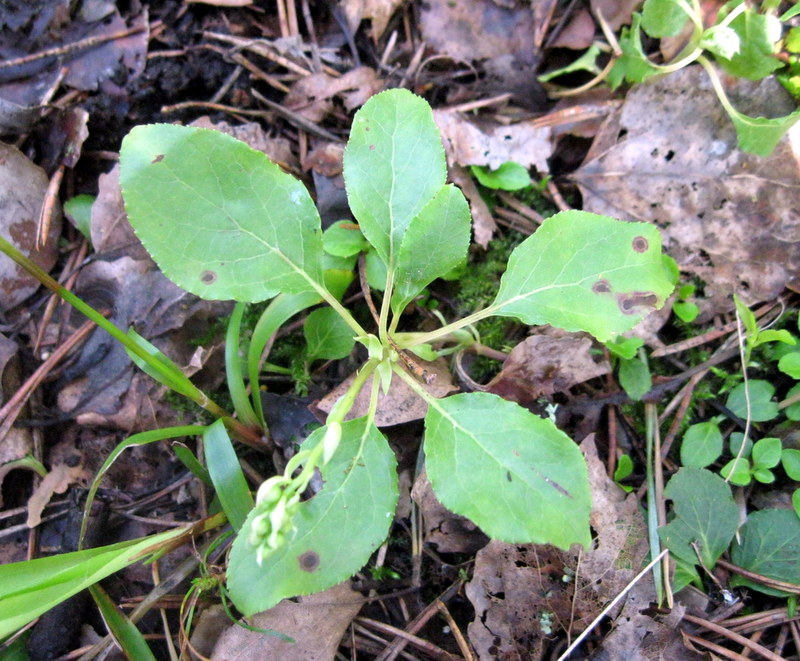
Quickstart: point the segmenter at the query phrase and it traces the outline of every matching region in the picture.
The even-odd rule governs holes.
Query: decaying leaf
[[[0,216],[0,234],[47,272],[52,267],[57,257],[57,242],[61,229],[60,205],[56,202],[52,225],[43,247],[37,249],[36,244],[38,218],[48,185],[48,179],[44,171],[14,147],[0,142],[0,209],[4,210]],[[39,282],[9,259],[4,257],[0,261],[0,311],[7,311],[19,304],[39,288]]]
[[[433,545],[439,553],[474,553],[487,544],[488,539],[475,524],[466,518],[455,514],[444,507],[438,500],[424,471],[416,479],[411,494],[412,498],[419,508],[422,515],[425,543]]]
[[[340,95],[347,110],[350,111],[364,104],[368,98],[383,89],[383,82],[379,79],[375,70],[368,67],[357,67],[337,78],[324,73],[311,74],[300,79],[292,87],[284,102],[287,108],[313,122],[319,122],[333,110],[333,97]]]
[[[427,404],[403,381],[393,374],[388,395],[380,392],[375,419],[375,426],[382,427],[394,425],[424,418],[427,412]],[[442,398],[458,389],[453,383],[447,362],[442,358],[432,362],[416,360],[434,379],[430,384],[420,383],[433,397]],[[369,377],[357,396],[353,407],[345,419],[350,420],[367,414],[373,377]],[[353,373],[317,403],[316,407],[324,413],[329,413],[334,404],[347,390],[355,377]]]
[[[483,661],[500,658],[512,660],[541,659],[549,640],[560,631],[568,630],[575,634],[580,633],[642,567],[647,552],[646,529],[634,495],[627,496],[606,476],[591,436],[581,445],[587,460],[592,493],[591,524],[597,534],[592,548],[580,554],[576,545],[568,553],[546,545],[514,545],[493,541],[477,554],[473,579],[467,586],[467,595],[475,607],[476,618],[468,627],[470,639]]]
[[[533,402],[541,396],[549,396],[556,392],[564,392],[574,385],[609,373],[611,368],[606,360],[596,360],[591,351],[593,344],[590,338],[560,332],[549,334],[531,335],[513,349],[504,363],[502,370],[487,386],[488,391],[524,405]]]
[[[734,127],[721,107],[705,73],[699,68],[689,68],[633,87],[617,117],[614,130],[604,132],[604,142],[592,146],[592,157],[573,175],[581,189],[586,210],[622,218],[654,222],[662,228],[665,251],[677,260],[682,270],[705,281],[704,297],[698,301],[705,315],[732,310],[731,293],[735,293],[749,304],[774,298],[786,287],[800,288],[800,178],[798,167],[800,126],[794,126],[768,159],[739,152]],[[726,78],[724,82],[735,107],[751,115],[783,116],[794,110],[794,103],[774,79],[755,82]]]
[[[211,658],[232,661],[248,661],[252,659],[279,659],[283,661],[328,661],[333,658],[346,629],[363,605],[363,597],[344,583],[317,594],[301,597],[294,601],[284,600],[272,609],[251,617],[250,624],[256,628],[273,630],[291,638],[296,642],[288,642],[278,637],[255,631],[249,631],[238,625],[231,625],[220,637],[214,648]]]
[[[377,42],[384,33],[389,22],[395,12],[406,0],[342,0],[341,4],[352,32],[356,31],[362,19],[371,19],[372,25],[371,33],[373,40]]]
[[[474,241],[485,249],[497,229],[497,225],[484,199],[482,198],[475,182],[465,168],[452,163],[448,169],[450,178],[463,192],[469,203],[472,216],[473,234]]]
[[[61,442],[53,448],[50,454],[51,467],[48,473],[30,496],[28,503],[28,512],[27,525],[32,528],[40,524],[42,512],[54,494],[63,494],[70,485],[78,483],[85,485],[91,478],[91,474],[84,468],[82,454],[75,446],[73,441],[66,440]]]
[[[434,118],[442,134],[449,163],[453,163],[464,166],[471,165],[481,165],[496,169],[505,162],[512,161],[527,167],[534,167],[540,172],[548,172],[547,160],[552,153],[551,128],[538,126],[533,119],[509,125],[502,125],[494,123],[478,123],[458,112],[447,110],[434,110]]]

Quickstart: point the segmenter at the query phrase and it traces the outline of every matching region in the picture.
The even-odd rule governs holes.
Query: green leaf
[[[143,635],[133,623],[121,610],[100,585],[96,584],[88,588],[102,616],[104,623],[112,635],[115,642],[121,648],[127,659],[136,659],[136,661],[155,661],[155,658]]]
[[[713,568],[717,560],[728,547],[738,527],[739,521],[738,509],[731,495],[730,487],[718,476],[705,469],[693,468],[681,468],[670,480],[664,492],[664,497],[673,501],[674,520],[658,529],[663,544],[678,558],[693,566],[700,562],[708,569]],[[700,561],[692,545],[697,545],[700,556]]]
[[[628,396],[632,399],[638,401],[649,391],[652,385],[651,374],[647,362],[639,358],[633,358],[631,359],[621,359],[619,367],[619,378],[620,384]]]
[[[315,290],[322,286],[322,247],[319,215],[307,190],[299,181],[279,169],[264,154],[231,137],[214,130],[160,124],[134,127],[122,144],[120,180],[129,219],[140,239],[166,276],[185,289],[206,299],[232,299],[250,303],[272,297],[280,292],[293,293]]]
[[[307,317],[304,324],[304,335],[307,346],[307,357],[310,362],[318,359],[337,360],[345,357],[350,354],[355,343],[353,331],[334,309],[327,307],[323,307],[312,311]]]
[[[263,566],[257,565],[255,550],[247,540],[252,513],[233,545],[228,570],[228,590],[237,608],[247,615],[270,608],[284,598],[321,591],[348,578],[366,564],[372,552],[384,540],[393,517],[398,495],[395,457],[385,438],[374,425],[367,425],[366,417],[342,423],[342,436],[339,447],[329,463],[321,468],[324,487],[309,500],[302,502],[293,520],[296,529],[292,538],[283,546],[265,558]],[[306,449],[314,447],[323,437],[326,428],[319,428],[300,447]]]
[[[559,76],[580,71],[587,71],[593,74],[598,74],[600,70],[597,64],[597,59],[602,52],[598,43],[593,43],[581,56],[566,66],[536,76],[540,82],[547,82]]]
[[[609,352],[613,355],[623,359],[632,359],[636,354],[638,349],[643,346],[644,342],[640,337],[615,337],[614,339],[604,343]]]
[[[781,342],[785,344],[793,346],[797,344],[796,338],[786,329],[768,329],[759,331],[755,344],[757,346],[770,342]]]
[[[684,435],[680,448],[681,464],[686,467],[703,468],[711,464],[721,456],[723,449],[723,439],[718,424],[711,422],[702,422],[690,426]]]
[[[783,63],[774,56],[776,51],[776,43],[781,37],[782,28],[779,20],[774,16],[767,14],[760,14],[748,8],[736,17],[728,26],[739,36],[740,48],[736,54],[729,58],[719,57],[718,60],[722,67],[732,76],[754,80],[759,80],[767,76],[777,69],[782,67]],[[732,9],[742,3],[735,3],[727,7]]]
[[[749,435],[746,441],[743,432],[732,432],[729,437],[728,441],[729,451],[732,456],[739,456],[742,443],[745,442],[745,446],[741,453],[741,457],[749,457],[753,446],[753,442]]]
[[[800,14],[800,2],[795,2],[795,4],[784,13],[780,17],[780,21],[784,22],[797,15]]]
[[[793,511],[786,509],[768,509],[751,513],[741,529],[739,538],[742,542],[734,544],[731,551],[731,559],[733,563],[749,571],[774,579],[800,585],[800,519]],[[746,585],[767,594],[780,595],[784,593],[758,584],[737,575],[731,581],[731,585]]]
[[[775,481],[775,477],[774,473],[770,470],[766,468],[760,468],[754,467],[752,471],[753,476],[759,483],[769,484]]]
[[[800,487],[793,492],[792,497],[792,503],[793,509],[796,515],[800,518]]]
[[[750,397],[750,416],[752,421],[759,422],[772,420],[779,414],[778,404],[771,399],[775,392],[775,387],[767,381],[751,379],[747,385]],[[731,390],[727,399],[726,406],[736,415],[743,419],[747,418],[747,411],[745,387],[746,383],[740,383]]]
[[[411,222],[402,240],[397,256],[394,292],[392,296],[392,310],[397,315],[432,281],[447,274],[466,260],[471,230],[471,217],[468,204],[461,191],[453,185],[441,187],[437,194]]]
[[[159,546],[183,533],[184,529],[174,529],[160,534],[107,546],[27,561],[0,565],[0,600],[3,606],[0,616],[0,640],[8,636],[57,604],[117,571],[142,559],[142,555],[153,552]]]
[[[471,171],[480,184],[487,188],[495,190],[516,191],[527,187],[531,185],[531,178],[527,169],[521,164],[511,161],[507,161],[502,164],[495,170],[482,166],[471,166]]]
[[[238,531],[242,526],[248,514],[254,506],[254,501],[230,438],[222,420],[218,420],[207,428],[203,435],[203,444],[207,467],[216,492],[226,516],[234,529]]]
[[[392,265],[404,234],[409,225],[446,182],[446,166],[443,144],[430,107],[425,100],[404,89],[392,89],[371,97],[355,115],[349,140],[344,152],[343,171],[350,208],[358,221],[364,235],[387,265]]]
[[[64,213],[84,237],[91,241],[91,212],[93,204],[95,200],[95,196],[85,194],[81,194],[71,198],[64,203],[63,208]]]
[[[677,0],[645,0],[642,11],[642,27],[647,34],[654,38],[659,38],[675,36],[681,32],[689,19],[688,15]]]
[[[738,486],[748,486],[752,480],[752,473],[750,463],[748,459],[744,457],[731,459],[721,470],[720,474],[733,485]]]
[[[778,143],[794,124],[800,121],[800,109],[786,116],[770,119],[759,117],[751,117],[743,114],[732,108],[725,108],[729,115],[737,131],[738,144],[741,149],[755,155],[765,157],[770,155]]]
[[[783,449],[781,455],[781,463],[785,472],[789,478],[795,481],[800,481],[800,450],[794,449]]]
[[[148,362],[134,353],[129,347],[123,345],[124,349],[134,364],[159,383],[182,395],[195,399],[198,393],[202,396],[200,391],[172,360],[132,328],[126,332],[129,339],[150,356]]]
[[[661,254],[661,239],[657,228],[649,224],[624,222],[582,211],[565,211],[546,219],[535,233],[516,248],[510,257],[507,270],[502,277],[499,292],[493,304],[494,314],[514,317],[529,325],[551,324],[569,331],[589,331],[602,343],[630,329],[651,311],[660,308],[674,287],[666,277]]]
[[[564,549],[575,543],[590,545],[589,516],[591,501],[586,464],[576,444],[550,421],[534,415],[517,404],[488,393],[468,393],[430,402],[425,422],[425,448],[427,472],[435,493],[445,507],[472,520],[489,536],[511,543],[549,543]]]
[[[699,308],[694,302],[680,301],[676,301],[673,305],[673,311],[680,319],[686,323],[690,323],[695,320],[699,313]]]
[[[795,352],[788,353],[781,357],[778,363],[778,369],[782,372],[790,376],[795,379],[800,379],[800,351],[793,351]]]
[[[259,425],[260,421],[251,404],[242,372],[242,358],[240,350],[241,324],[246,305],[238,302],[234,307],[227,326],[225,342],[225,358],[226,380],[233,405],[239,420],[245,425],[254,427]]]
[[[324,231],[323,236],[323,247],[325,251],[331,255],[339,257],[351,257],[365,250],[369,245],[357,225],[348,220],[342,220],[333,224]]]
[[[761,439],[754,444],[751,453],[751,457],[755,468],[771,468],[777,466],[781,459],[782,449],[782,444],[779,438],[770,437]]]
[[[784,409],[784,413],[789,420],[796,421],[800,420],[800,402],[797,402],[788,406]],[[800,383],[798,383],[789,390],[786,394],[786,398],[787,400],[799,394],[800,394]]]
[[[632,491],[633,487],[632,486],[620,484],[620,482],[630,476],[633,472],[633,462],[630,456],[625,453],[618,458],[617,465],[614,474],[614,480],[620,488],[627,492]]]
[[[735,30],[726,26],[717,25],[709,28],[704,32],[701,40],[699,46],[722,58],[733,58],[739,51],[741,46],[739,37]]]
[[[640,13],[633,13],[630,29],[623,26],[619,40],[619,45],[623,53],[614,64],[608,78],[610,86],[614,89],[623,82],[640,83],[649,78],[660,73],[647,58],[643,51],[640,30],[641,17]]]

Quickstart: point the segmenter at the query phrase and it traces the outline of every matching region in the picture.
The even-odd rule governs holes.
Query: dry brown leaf
[[[450,178],[462,191],[469,202],[472,218],[473,240],[485,250],[497,229],[497,224],[492,216],[488,206],[479,191],[471,175],[461,166],[453,164],[448,168]]]
[[[420,25],[424,41],[438,52],[465,61],[481,60],[511,54],[521,61],[532,63],[536,55],[531,37],[535,30],[533,15],[529,7],[508,8],[499,6],[491,0],[462,0],[455,2],[448,0],[429,0],[421,6]]]
[[[375,423],[378,427],[394,425],[424,418],[427,412],[427,403],[421,398],[402,380],[393,373],[388,396],[381,391],[378,401]],[[440,357],[437,361],[428,362],[415,359],[416,362],[436,378],[431,384],[419,383],[432,397],[441,398],[457,390],[452,380],[447,361]],[[357,396],[353,406],[345,419],[350,420],[367,414],[373,377],[369,377]],[[335,403],[347,390],[354,379],[356,374],[352,374],[317,403],[316,407],[325,413],[329,413]]]
[[[539,334],[530,336],[513,349],[504,363],[501,372],[493,378],[487,387],[488,391],[524,405],[533,402],[541,396],[549,396],[556,392],[563,392],[575,385],[610,372],[611,368],[606,360],[595,360],[591,352],[593,342],[587,337],[558,332],[554,334]]]
[[[449,162],[463,166],[474,165],[488,166],[494,170],[507,161],[513,161],[527,167],[535,167],[538,171],[543,173],[548,171],[547,159],[552,155],[551,128],[538,126],[534,120],[524,121],[509,125],[474,121],[455,111],[445,110],[434,110],[434,118],[442,135]]]
[[[65,440],[59,443],[51,450],[50,457],[51,468],[47,474],[33,492],[28,501],[28,509],[27,526],[33,528],[41,523],[41,514],[53,495],[64,493],[71,484],[86,484],[91,478],[91,474],[84,468],[82,454],[75,446],[74,441]]]
[[[317,73],[306,76],[294,83],[284,101],[284,105],[290,110],[315,123],[322,121],[333,109],[333,97],[340,95],[347,110],[351,111],[364,103],[383,88],[383,82],[377,75],[376,70],[363,66],[351,70],[340,77],[331,76],[325,73]]]
[[[438,500],[424,470],[416,479],[411,494],[412,498],[419,508],[422,516],[424,537],[425,543],[435,546],[438,553],[466,553],[473,554],[486,545],[489,540],[473,522],[446,509]]]
[[[593,43],[596,30],[596,25],[589,11],[581,9],[576,12],[574,16],[550,46],[553,48],[567,48],[577,50],[584,50],[589,48]]]
[[[119,182],[119,164],[116,164],[110,172],[99,176],[97,197],[92,205],[91,213],[90,234],[93,246],[98,253],[111,253],[118,250],[138,260],[150,261],[149,255],[136,236],[127,218]]]
[[[340,3],[347,19],[348,24],[352,32],[355,32],[363,19],[371,19],[372,24],[371,35],[375,43],[381,38],[387,26],[395,11],[403,4],[405,0],[342,0]]]
[[[774,298],[787,286],[800,288],[800,173],[798,169],[800,125],[796,125],[769,158],[761,158],[738,151],[734,128],[715,95],[705,73],[697,66],[633,87],[610,131],[603,132],[605,142],[592,149],[593,157],[573,175],[581,189],[585,210],[621,218],[654,222],[662,228],[666,252],[676,259],[682,269],[705,281],[704,298],[697,301],[706,315],[732,310],[731,293],[735,293],[749,304]],[[794,103],[772,78],[757,82],[729,79],[724,80],[733,104],[747,114],[775,116],[794,111]]]
[[[605,21],[613,31],[617,31],[621,26],[630,24],[633,12],[638,8],[641,3],[640,0],[590,0],[590,4],[593,12],[597,15],[601,15]]]
[[[38,219],[48,185],[48,178],[43,170],[32,162],[15,147],[0,142],[0,207],[3,211],[0,215],[0,235],[7,239],[21,252],[32,259],[38,266],[47,272],[53,266],[57,257],[57,241],[61,231],[61,220],[60,205],[56,202],[52,224],[45,245],[37,250],[36,243]],[[9,259],[1,259],[0,264],[0,311],[7,311],[19,304],[36,291],[40,282]]]
[[[343,635],[363,604],[362,596],[350,588],[349,583],[343,583],[314,595],[300,597],[295,601],[284,600],[271,609],[250,618],[250,624],[257,628],[277,631],[294,639],[294,643],[284,641],[277,637],[247,630],[237,625],[230,626],[220,637],[210,658],[231,661],[251,661],[257,659],[271,659],[283,661],[330,661],[335,658],[335,654]]]
[[[511,661],[540,659],[549,640],[560,631],[570,630],[574,634],[581,632],[620,591],[639,570],[648,551],[645,525],[635,495],[627,495],[606,476],[594,446],[593,437],[588,437],[581,446],[588,461],[592,498],[591,524],[597,534],[593,547],[579,555],[577,545],[567,552],[545,545],[506,544],[494,540],[477,554],[473,578],[466,588],[467,595],[475,608],[476,616],[468,628],[470,639],[483,661],[501,658]]]

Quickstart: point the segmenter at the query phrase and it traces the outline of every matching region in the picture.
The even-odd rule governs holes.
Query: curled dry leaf
[[[290,110],[315,123],[322,121],[333,109],[333,98],[338,95],[342,97],[346,110],[351,111],[362,105],[372,96],[383,88],[383,82],[377,75],[376,71],[369,67],[357,67],[339,77],[335,77],[324,73],[311,74],[302,78],[293,84],[284,102],[285,106]]]
[[[371,19],[372,25],[371,33],[373,40],[377,42],[384,33],[389,22],[395,11],[403,4],[404,0],[342,0],[340,3],[347,19],[348,24],[352,32],[356,31],[362,19]]]
[[[28,512],[27,525],[32,528],[40,524],[42,512],[54,494],[63,494],[70,485],[78,483],[86,485],[91,478],[91,473],[84,468],[82,454],[75,446],[73,441],[65,440],[56,445],[50,453],[50,470],[33,492],[28,502]]]
[[[488,391],[524,405],[532,402],[541,396],[549,396],[556,392],[563,392],[575,385],[610,372],[611,368],[606,360],[596,360],[591,351],[593,344],[589,338],[563,333],[552,335],[531,335],[513,349],[504,363],[502,370],[487,386]]]
[[[627,219],[654,222],[662,228],[665,251],[677,260],[681,269],[705,281],[704,299],[697,300],[705,316],[731,310],[733,291],[749,304],[775,298],[786,286],[800,290],[800,172],[800,124],[792,128],[770,157],[762,158],[739,151],[732,124],[717,100],[706,74],[698,67],[683,70],[633,87],[618,115],[610,121],[611,130],[601,132],[589,158],[573,176],[582,190],[585,210]],[[775,80],[770,78],[757,82],[729,79],[724,80],[734,106],[751,115],[784,115],[794,110],[794,103]]]
[[[60,205],[56,202],[49,234],[44,245],[37,249],[36,244],[38,218],[48,185],[48,178],[43,170],[14,147],[0,142],[0,208],[3,212],[0,216],[0,234],[47,272],[54,264],[57,257],[57,242],[61,229]],[[9,259],[4,257],[0,261],[0,311],[7,311],[21,303],[38,289],[40,282]]]
[[[427,403],[423,400],[403,381],[393,374],[388,396],[382,392],[379,394],[375,423],[379,427],[390,426],[424,418],[427,412]],[[420,383],[433,397],[441,398],[457,390],[453,382],[447,363],[442,357],[430,363],[415,359],[435,379],[431,384]],[[353,407],[345,418],[347,421],[367,414],[373,377],[369,377],[357,396]],[[334,404],[346,391],[356,376],[352,374],[316,404],[316,408],[325,413],[329,413]]]

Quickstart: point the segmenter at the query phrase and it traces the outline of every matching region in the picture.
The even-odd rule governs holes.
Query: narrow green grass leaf
[[[11,634],[54,606],[82,590],[140,559],[140,554],[165,542],[183,533],[183,529],[175,529],[161,534],[102,547],[23,562],[0,565],[0,601],[2,605],[0,616],[0,639]]]
[[[226,331],[225,350],[226,381],[236,413],[243,424],[254,427],[259,425],[259,420],[251,404],[247,391],[242,372],[242,358],[239,351],[242,319],[245,309],[245,304],[237,303],[232,311]]]
[[[248,514],[254,506],[254,501],[241,468],[230,438],[222,420],[218,420],[207,428],[203,435],[204,451],[208,470],[224,512],[234,529],[238,531],[242,526]]]
[[[577,542],[588,548],[591,541],[589,523],[591,501],[586,464],[577,445],[550,421],[536,416],[517,404],[488,393],[468,393],[430,402],[425,422],[425,448],[427,472],[435,493],[445,507],[473,521],[489,536],[511,543],[549,543],[564,549]]]
[[[320,218],[306,187],[269,160],[266,155],[229,136],[214,130],[160,124],[135,127],[122,142],[120,180],[128,216],[137,234],[163,272],[179,286],[203,298],[253,302],[271,298],[280,292],[293,293],[314,290],[322,285],[322,248]]]
[[[287,543],[265,558],[262,567],[257,564],[255,550],[248,541],[249,526],[253,518],[252,514],[234,542],[230,558],[227,587],[234,604],[246,615],[268,609],[284,598],[321,591],[344,580],[363,567],[374,550],[385,538],[394,514],[398,493],[395,457],[385,438],[374,425],[366,425],[366,417],[342,423],[342,436],[338,450],[329,463],[321,468],[324,485],[316,495],[301,504],[293,520],[296,532]],[[300,448],[311,449],[321,440],[326,428],[321,428],[310,435]]]
[[[96,584],[89,588],[91,594],[112,637],[128,659],[134,659],[138,661],[155,661],[155,657],[140,631],[123,612],[119,609],[106,592],[100,585]]]
[[[660,234],[655,226],[644,223],[629,223],[582,211],[566,211],[546,219],[535,233],[516,248],[510,257],[507,271],[502,276],[500,289],[492,306],[496,315],[514,317],[529,325],[549,324],[571,331],[587,331],[603,342],[630,329],[648,313],[661,307],[673,288],[663,265]]]
[[[404,89],[392,89],[371,97],[355,115],[349,140],[344,153],[344,177],[350,207],[364,235],[387,265],[393,263],[393,258],[410,223],[446,182],[446,166],[443,144],[430,107],[425,100]]]

